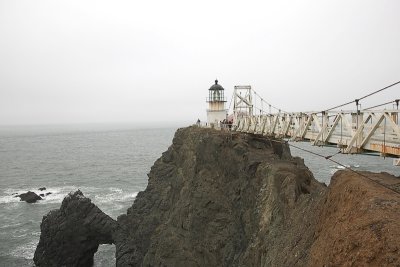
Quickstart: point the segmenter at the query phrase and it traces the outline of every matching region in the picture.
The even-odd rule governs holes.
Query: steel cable
[[[400,83],[400,81],[399,81],[392,84],[380,89],[366,95],[362,97],[346,103],[344,104],[339,105],[325,110],[325,111],[329,111],[334,109],[348,105],[355,102],[358,103],[360,99],[361,100],[364,99],[377,93],[387,89],[396,85]]]

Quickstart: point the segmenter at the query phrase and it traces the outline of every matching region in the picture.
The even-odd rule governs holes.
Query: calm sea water
[[[62,126],[58,127],[0,127],[0,266],[33,266],[32,258],[40,235],[40,223],[43,216],[53,209],[59,208],[62,200],[69,192],[79,189],[107,214],[114,218],[121,214],[125,213],[139,191],[144,190],[147,184],[147,175],[153,163],[170,144],[176,128],[154,129],[137,129],[128,126],[122,127]],[[377,157],[356,155],[351,156],[337,155],[332,159],[359,170],[385,171],[400,176],[400,167],[392,167],[392,160]],[[332,174],[343,167],[292,147],[292,154],[303,157],[317,179],[328,184]],[[95,266],[115,266],[114,254],[116,248],[112,245],[101,245],[95,256]],[[25,203],[14,197],[12,193],[22,193],[29,190],[39,193],[52,192],[45,199],[34,204]],[[293,143],[296,145],[326,155],[334,154],[338,149],[328,147],[320,148],[312,146],[308,143]],[[39,191],[38,187],[46,187],[46,191]]]

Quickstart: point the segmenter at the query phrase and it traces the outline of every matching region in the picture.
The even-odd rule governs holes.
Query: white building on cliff
[[[218,126],[220,121],[221,122],[227,118],[227,110],[225,109],[225,105],[226,99],[224,96],[224,88],[220,85],[218,84],[218,80],[215,80],[215,84],[212,85],[209,89],[209,95],[207,98],[208,107],[207,112],[207,121],[209,125],[214,125]]]

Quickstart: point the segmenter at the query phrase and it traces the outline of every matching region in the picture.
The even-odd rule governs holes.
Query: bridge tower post
[[[250,85],[237,85],[239,86],[234,86],[234,94],[233,96],[234,104],[233,108],[234,118],[233,124],[237,126],[238,118],[241,117],[252,116],[253,114],[252,90]]]

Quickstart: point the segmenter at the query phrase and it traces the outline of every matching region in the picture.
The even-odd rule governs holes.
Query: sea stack
[[[35,193],[31,191],[28,191],[28,192],[18,195],[19,198],[20,196],[20,200],[29,203],[34,203],[39,200],[42,200],[41,196],[40,196]]]

